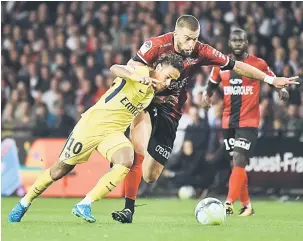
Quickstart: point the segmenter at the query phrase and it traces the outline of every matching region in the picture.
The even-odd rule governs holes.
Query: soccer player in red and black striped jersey
[[[248,180],[245,167],[248,163],[249,158],[255,146],[257,140],[260,117],[259,109],[260,83],[250,78],[242,77],[238,74],[229,70],[222,70],[218,67],[214,67],[209,78],[208,86],[204,96],[204,106],[209,106],[209,98],[220,83],[222,85],[224,96],[223,102],[224,106],[222,122],[225,149],[233,158],[233,167],[229,182],[229,187],[228,196],[225,205],[227,214],[230,215],[234,213],[233,204],[238,197],[243,207],[240,212],[239,216],[249,216],[255,214],[251,204],[248,192]],[[245,31],[241,29],[236,29],[231,32],[229,39],[229,46],[232,51],[231,58],[248,64],[257,68],[268,75],[273,77],[275,76],[267,64],[263,59],[249,55],[247,51],[248,45],[247,35]],[[286,89],[282,88],[279,93],[280,99],[284,100],[288,99],[288,93]]]
[[[156,37],[152,37],[145,42],[135,56],[127,63],[130,65],[145,65],[152,66],[163,54],[171,52],[176,53],[182,56],[184,61],[184,71],[177,82],[168,87],[165,91],[158,93],[155,99],[144,113],[139,114],[132,123],[130,133],[131,138],[137,157],[130,171],[125,179],[125,207],[122,211],[118,211],[111,213],[114,219],[123,223],[131,223],[134,210],[134,205],[142,175],[145,181],[149,183],[155,182],[159,177],[172,150],[179,121],[182,115],[182,107],[186,100],[187,85],[196,71],[199,71],[200,66],[207,65],[219,66],[223,70],[232,70],[239,74],[259,80],[264,81],[268,81],[279,87],[289,84],[294,84],[294,78],[289,78],[279,77],[275,78],[267,75],[263,72],[251,66],[239,61],[235,61],[208,45],[197,41],[200,34],[200,25],[198,20],[194,16],[188,15],[183,15],[176,21],[175,31]]]

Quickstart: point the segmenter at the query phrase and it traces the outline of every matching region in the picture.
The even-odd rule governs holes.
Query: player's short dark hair
[[[194,16],[190,15],[183,15],[179,17],[176,22],[176,27],[180,27],[180,28],[184,27],[190,29],[192,31],[196,31],[200,28],[200,24],[198,20]]]
[[[235,28],[237,29],[234,29],[231,31],[230,36],[233,34],[242,34],[242,32],[245,36],[247,40],[247,35],[246,31],[240,28]]]
[[[167,53],[169,54],[162,55],[155,64],[155,68],[158,64],[165,65],[170,65],[175,68],[179,70],[180,73],[182,73],[184,69],[184,66],[183,59],[180,55],[173,53]]]

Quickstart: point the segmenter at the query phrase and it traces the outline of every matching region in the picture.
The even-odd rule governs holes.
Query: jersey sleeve
[[[143,43],[143,44],[139,50],[136,55],[136,57],[139,57],[145,64],[150,65],[154,63],[156,61],[158,53],[159,47],[159,45],[156,40],[152,38]]]
[[[216,66],[212,68],[209,78],[209,82],[210,81],[215,84],[219,84],[221,81],[220,72],[220,68]]]
[[[134,66],[134,72],[140,76],[143,77],[148,77],[150,76],[149,69],[147,66]]]
[[[125,66],[126,69],[132,73],[133,73],[141,77],[149,77],[150,75],[148,66],[144,65],[146,66],[134,66],[129,65]],[[128,78],[125,80],[132,81],[138,81],[133,79]]]
[[[275,77],[276,76],[272,70],[270,68],[266,62],[262,59],[259,60],[261,60],[259,66],[260,66],[260,70],[267,74],[267,75]]]
[[[202,64],[205,65],[213,65],[218,66],[223,70],[230,70],[232,69],[234,65],[232,62],[235,62],[226,55],[224,54],[212,47],[208,45],[202,45],[202,43],[199,50],[199,54]]]

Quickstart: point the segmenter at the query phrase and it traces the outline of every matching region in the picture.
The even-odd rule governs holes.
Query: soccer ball
[[[198,203],[195,209],[195,216],[197,220],[200,224],[207,225],[220,225],[224,222],[226,217],[226,213],[225,208],[222,202],[218,199],[209,197],[202,200]]]
[[[196,194],[195,189],[191,186],[183,186],[179,189],[178,194],[179,198],[183,200],[193,198]]]

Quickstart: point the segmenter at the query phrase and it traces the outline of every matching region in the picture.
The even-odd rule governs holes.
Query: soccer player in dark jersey
[[[251,78],[261,81],[266,81],[280,88],[285,85],[294,84],[297,77],[289,78],[268,76],[263,72],[245,63],[239,61],[235,61],[208,45],[198,41],[200,30],[200,25],[198,20],[194,16],[188,15],[183,15],[177,19],[175,31],[156,37],[151,38],[145,41],[135,57],[128,62],[129,65],[145,65],[152,66],[161,55],[170,52],[180,54],[184,60],[184,70],[177,84],[172,84],[166,91],[160,92],[145,112],[137,116],[131,126],[130,136],[137,156],[136,160],[133,165],[125,180],[125,208],[121,211],[116,211],[112,213],[113,219],[123,223],[131,223],[134,210],[134,204],[143,173],[144,180],[149,183],[155,182],[160,175],[166,162],[170,156],[175,138],[179,120],[182,115],[182,107],[186,100],[187,85],[196,71],[203,65],[210,65],[219,66],[223,70],[232,70],[241,76],[245,76]]]
[[[209,78],[207,89],[204,94],[203,107],[209,107],[210,101],[209,99],[220,83],[222,84],[224,95],[224,106],[222,122],[225,149],[232,158],[233,167],[229,182],[229,187],[228,196],[225,203],[226,211],[228,215],[234,214],[233,203],[238,197],[242,203],[242,207],[239,216],[249,216],[255,214],[251,204],[248,191],[248,180],[245,167],[248,163],[249,158],[255,146],[257,140],[260,117],[259,109],[260,83],[251,78],[243,77],[236,73],[229,70],[222,70],[218,67],[214,67]],[[245,31],[241,29],[236,29],[231,32],[229,39],[229,46],[232,51],[231,58],[248,64],[257,68],[270,76],[275,76],[267,64],[263,59],[252,56],[247,53],[248,45],[247,35]],[[280,99],[287,100],[289,96],[286,89],[282,88],[279,92]]]

